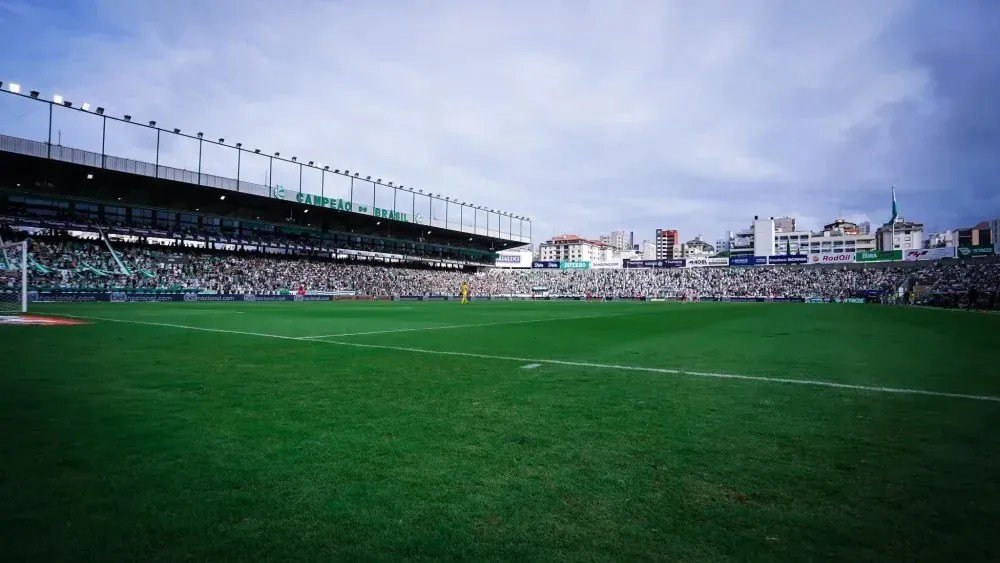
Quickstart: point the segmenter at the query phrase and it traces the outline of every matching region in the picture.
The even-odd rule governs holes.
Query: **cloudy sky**
[[[533,217],[535,242],[562,231],[594,236],[620,227],[650,239],[656,227],[679,228],[684,239],[700,233],[710,240],[748,224],[753,215],[798,217],[800,226],[817,227],[837,216],[883,223],[889,216],[890,186],[896,186],[902,214],[937,231],[1000,216],[1000,3],[992,1],[670,2],[526,2],[306,2],[150,1],[64,2],[0,0],[0,80],[108,108],[108,112],[243,143]],[[38,110],[1,99],[0,130],[43,140],[46,122]],[[67,115],[56,123],[64,144],[93,148],[100,130]],[[109,152],[141,159],[148,153],[150,140],[122,134],[109,140]],[[191,146],[170,145],[165,152],[182,167],[191,156]],[[222,155],[207,155],[213,167],[224,167]]]

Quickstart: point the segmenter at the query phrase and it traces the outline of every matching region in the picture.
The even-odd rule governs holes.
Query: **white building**
[[[727,253],[732,251],[733,243],[734,236],[732,231],[727,231],[725,237],[716,240],[715,248],[717,253]]]
[[[821,232],[799,231],[781,231],[776,227],[778,220],[754,218],[752,228],[735,232],[732,239],[731,254],[735,256],[745,255],[766,256],[792,254],[840,254],[876,250],[875,236],[863,232],[863,228],[853,223],[840,219],[824,226]],[[782,225],[787,228],[794,227],[794,220],[782,217]]]
[[[634,234],[630,231],[618,230],[620,231],[614,231],[607,235],[602,235],[599,240],[617,250],[628,250],[633,248],[633,242]]]
[[[878,250],[884,251],[921,249],[923,244],[923,225],[900,218],[893,224],[888,224],[884,225],[877,230]]]
[[[566,234],[557,236],[539,245],[538,260],[547,261],[606,261],[611,259],[613,250],[610,245],[599,241],[589,240],[574,234]]]
[[[684,258],[707,257],[715,255],[715,247],[703,240],[700,235],[693,239],[684,243],[682,246],[682,250]]]
[[[647,240],[645,240],[640,243],[634,245],[634,251],[637,259],[648,260],[652,260],[656,259],[656,246],[654,242]]]
[[[953,229],[931,234],[925,242],[925,248],[940,248],[957,246],[957,233]]]

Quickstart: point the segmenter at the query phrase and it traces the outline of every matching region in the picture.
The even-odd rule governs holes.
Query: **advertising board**
[[[684,259],[659,259],[657,260],[623,260],[623,268],[669,268],[684,267]]]
[[[944,247],[940,248],[925,249],[913,250],[907,250],[904,254],[904,260],[910,261],[925,260],[934,260],[952,258],[956,258],[956,247]]]
[[[724,257],[720,258],[711,257],[713,258],[689,258],[685,260],[685,267],[691,268],[692,267],[710,267],[729,266],[729,259]]]
[[[558,269],[561,267],[559,261],[533,261],[531,267],[534,269]]]
[[[957,254],[959,258],[982,258],[996,255],[993,245],[979,245],[977,246],[960,246],[957,250]]]
[[[775,265],[800,264],[804,264],[809,263],[808,256],[800,254],[794,255],[777,255],[768,257],[768,264]]]
[[[590,261],[590,269],[621,269],[623,261],[620,259],[616,260],[608,261]]]
[[[731,256],[729,259],[729,266],[745,266],[766,265],[769,259],[765,256]]]
[[[851,263],[855,262],[855,253],[816,253],[809,255],[809,263],[814,264],[826,264],[847,263]]]
[[[890,251],[860,251],[855,253],[855,261],[860,262],[874,262],[895,261],[902,260],[902,250],[892,250]]]
[[[529,251],[500,251],[496,256],[494,267],[505,268],[532,268],[532,253]]]

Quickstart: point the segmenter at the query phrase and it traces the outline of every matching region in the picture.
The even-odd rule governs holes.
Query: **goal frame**
[[[4,243],[0,242],[0,250],[3,250],[5,255],[7,249],[16,249],[20,246],[20,270],[21,274],[20,278],[20,310],[14,313],[27,313],[28,307],[28,262],[27,258],[28,244],[27,239],[17,243]]]

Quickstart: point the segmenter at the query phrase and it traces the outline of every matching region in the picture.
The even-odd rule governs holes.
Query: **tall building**
[[[608,235],[603,235],[600,237],[600,241],[617,250],[628,250],[633,248],[633,233],[622,230],[614,231]]]
[[[907,221],[900,217],[893,223],[889,223],[879,228],[876,233],[878,250],[883,251],[921,249],[923,244],[923,225],[911,221]]]
[[[716,244],[715,245],[717,253],[728,253],[732,251],[733,244],[734,240],[734,236],[732,231],[727,231],[725,237],[716,240]]]
[[[681,245],[678,231],[673,229],[656,229],[656,259],[673,259],[682,258]]]

